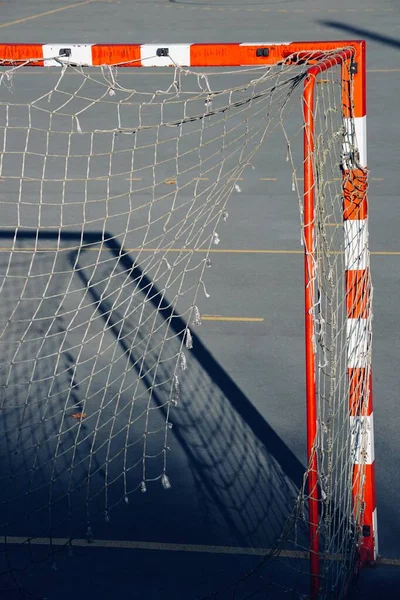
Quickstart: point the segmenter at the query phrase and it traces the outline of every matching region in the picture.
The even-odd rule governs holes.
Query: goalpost
[[[0,385],[1,543],[5,574],[15,581],[31,562],[31,548],[41,539],[53,555],[59,539],[91,538],[98,515],[107,520],[117,505],[135,502],[135,491],[145,492],[158,480],[166,490],[175,484],[167,463],[171,428],[187,389],[185,381],[204,297],[208,296],[207,269],[211,265],[212,251],[228,233],[228,207],[231,196],[240,192],[263,156],[275,169],[284,168],[291,193],[297,196],[300,209],[301,241],[304,248],[306,392],[308,462],[303,485],[267,560],[297,551],[309,560],[310,598],[344,597],[361,567],[376,560],[378,550],[375,487],[371,369],[372,290],[368,249],[365,60],[364,41],[322,42],[199,44],[0,44],[0,215],[1,219],[0,340]],[[138,81],[136,67],[168,67],[170,73],[162,84],[156,79]],[[13,547],[29,548],[29,557],[13,559]],[[297,533],[302,525],[308,528],[308,542]],[[31,67],[52,67],[41,76]],[[283,148],[284,167],[278,155]]]

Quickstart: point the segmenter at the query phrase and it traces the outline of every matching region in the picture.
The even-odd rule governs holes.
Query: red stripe
[[[370,465],[354,465],[353,478],[353,496],[356,510],[362,510],[363,513],[360,520],[363,527],[360,551],[360,556],[361,566],[375,562],[375,540],[377,533],[374,529],[373,518],[373,513],[376,508],[375,479],[375,461]]]
[[[349,388],[349,408],[350,416],[360,416],[358,415],[370,416],[373,411],[371,390],[372,388],[372,383],[371,368],[368,373],[366,368],[348,368]]]
[[[208,43],[204,44],[196,43],[191,45],[190,50],[190,60],[191,66],[230,66],[253,65],[271,64],[276,62],[275,54],[270,46],[265,45],[269,50],[269,55],[265,57],[257,57],[257,50],[260,45],[246,46],[242,46],[236,43],[228,44],[218,44]]]
[[[131,67],[142,67],[140,60],[141,56],[141,45],[137,44],[130,45],[122,44],[98,44],[93,46],[92,47],[92,57],[93,65],[97,66],[104,65],[109,65],[122,64],[122,66]]]
[[[2,66],[10,66],[16,63],[28,61],[30,66],[44,66],[43,58],[43,44],[0,44],[0,61],[2,62]],[[40,59],[38,60],[31,60],[33,59]]]
[[[371,284],[369,269],[347,270],[345,274],[346,284],[346,295],[347,317],[352,319],[359,318],[366,318],[369,316],[370,306]]]
[[[353,220],[362,220],[367,218],[368,211],[367,196],[368,182],[366,170],[358,169],[354,169],[349,171],[344,171],[343,176],[344,206],[344,219]]]

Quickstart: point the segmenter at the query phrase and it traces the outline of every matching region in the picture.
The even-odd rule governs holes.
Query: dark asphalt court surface
[[[23,579],[35,597],[51,600],[111,598],[193,600],[229,584],[258,564],[261,556],[249,554],[248,548],[268,549],[284,522],[300,484],[305,460],[302,252],[300,244],[299,210],[285,161],[264,154],[255,171],[243,175],[242,192],[231,197],[229,222],[224,224],[219,252],[212,255],[212,268],[207,271],[207,288],[211,298],[202,297],[198,306],[203,314],[251,318],[255,321],[204,321],[197,331],[198,344],[182,396],[186,398],[169,437],[171,489],[164,491],[158,482],[144,494],[136,493],[98,522],[93,532],[94,540],[108,540],[110,544],[75,547],[72,554],[60,546],[53,569],[48,560],[35,566],[30,576]],[[0,43],[15,42],[183,42],[274,41],[340,39],[366,39],[368,44],[368,163],[372,179],[370,185],[370,242],[374,288],[374,344],[373,351],[375,434],[380,556],[387,562],[363,573],[355,598],[398,597],[400,592],[400,534],[398,458],[398,363],[400,359],[398,289],[400,278],[400,254],[397,186],[400,127],[396,109],[400,88],[400,43],[398,39],[400,8],[395,1],[261,0],[93,0],[70,2],[63,0],[0,1]],[[290,558],[274,565],[276,579],[289,587],[300,575],[290,572]],[[145,86],[160,85],[165,76],[141,73],[136,76]],[[46,530],[46,513],[42,514],[29,534],[41,537]],[[78,539],[85,520],[78,512],[73,524]],[[91,262],[82,258],[82,278],[90,277]],[[35,547],[35,560],[45,559],[46,546]],[[27,535],[22,522],[10,533],[15,536]],[[54,536],[61,539],[70,535],[60,524]],[[266,598],[274,598],[278,591],[268,587]],[[31,86],[40,90],[42,72]],[[63,503],[58,505],[56,517],[62,520]]]

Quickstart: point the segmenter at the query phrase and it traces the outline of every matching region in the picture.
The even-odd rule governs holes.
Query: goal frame
[[[347,369],[351,382],[357,381],[370,365],[369,360],[351,338],[351,320],[369,319],[371,292],[367,243],[367,151],[366,128],[366,50],[364,41],[339,41],[267,43],[210,43],[176,44],[163,43],[141,44],[0,44],[0,60],[4,66],[23,66],[60,67],[65,63],[85,67],[111,65],[121,67],[230,67],[271,65],[284,62],[294,56],[309,66],[305,79],[302,99],[304,135],[304,260],[307,449],[309,463],[308,482],[311,589],[311,598],[315,600],[318,596],[320,567],[318,512],[320,492],[318,482],[317,457],[314,446],[317,433],[316,374],[314,298],[314,168],[313,164],[314,142],[314,103],[315,87],[318,75],[334,66],[342,66],[342,104],[345,121],[354,123],[354,131],[347,133],[356,137],[359,153],[356,161],[357,167],[343,173],[343,213],[345,257],[363,253],[356,269],[346,266],[347,344]],[[370,376],[366,389],[351,383],[349,395],[349,421],[362,421],[366,432],[363,449],[357,448],[353,456],[353,511],[357,505],[362,514],[362,528],[358,559],[359,566],[375,563],[378,552],[372,394],[372,382]],[[332,53],[326,58],[325,52]],[[356,227],[362,221],[362,227]]]

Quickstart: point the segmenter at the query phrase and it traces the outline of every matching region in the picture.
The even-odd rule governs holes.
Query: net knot
[[[173,378],[171,401],[174,406],[177,406],[180,398],[180,386],[178,376],[175,374]]]
[[[201,315],[199,310],[197,306],[193,306],[193,311],[192,324],[197,327],[201,325]]]
[[[164,489],[166,489],[166,490],[171,488],[171,484],[169,479],[167,475],[164,472],[161,478],[161,482]]]
[[[182,370],[186,370],[187,366],[187,360],[185,355],[183,351],[181,351],[180,354],[180,367]]]
[[[186,328],[185,333],[185,345],[187,349],[192,349],[193,347],[193,339],[189,328]]]

